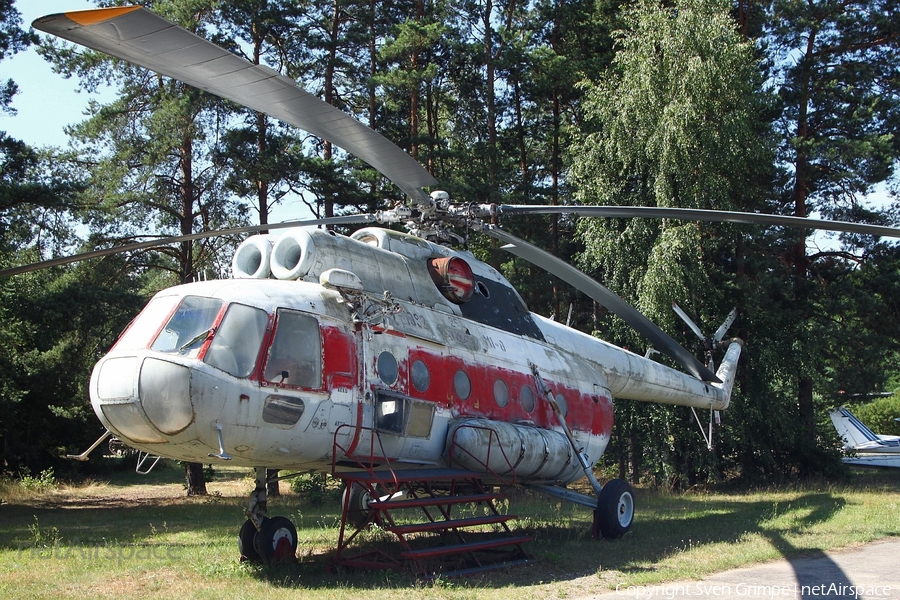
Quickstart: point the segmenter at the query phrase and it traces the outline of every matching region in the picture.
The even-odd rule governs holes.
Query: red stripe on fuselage
[[[460,417],[481,417],[515,423],[531,423],[536,426],[548,428],[558,426],[559,422],[547,400],[538,394],[534,378],[525,364],[520,370],[479,363],[472,364],[457,356],[446,354],[437,354],[421,347],[411,347],[407,361],[401,361],[401,378],[408,382],[404,393],[413,398],[435,402],[449,408]],[[584,392],[574,387],[557,382],[545,380],[553,395],[561,394],[565,399],[568,409],[566,421],[570,429],[589,432],[596,435],[610,433],[612,428],[612,403],[609,397]],[[428,368],[430,379],[427,390],[417,390],[409,377],[403,377],[415,360],[421,360]],[[459,371],[465,373],[469,380],[471,390],[467,398],[463,399],[456,393],[454,379]],[[522,405],[522,389],[527,386],[534,392],[535,408],[530,413]],[[497,381],[503,381],[508,392],[508,401],[505,406],[500,406],[495,397],[495,387]]]
[[[512,364],[502,367],[485,363],[474,363],[450,352],[449,348],[438,350],[416,345],[413,339],[396,330],[387,330],[385,333],[407,340],[407,356],[397,356],[399,376],[393,390],[412,399],[433,402],[451,410],[455,417],[479,417],[514,423],[532,424],[537,427],[554,428],[560,425],[548,401],[539,394],[534,379],[527,364]],[[566,423],[571,429],[598,435],[609,435],[612,429],[613,417],[612,400],[606,395],[586,392],[571,384],[544,379],[554,397],[561,393],[567,405]],[[327,389],[362,385],[358,370],[357,336],[336,327],[321,327],[324,349],[324,375]],[[412,365],[417,360],[425,364],[428,370],[429,384],[423,391],[413,385]],[[470,394],[464,399],[457,394],[454,379],[460,370],[467,375],[470,385]],[[495,398],[495,385],[502,380],[508,391],[508,401],[505,406],[500,406]],[[522,389],[528,386],[533,391],[535,408],[529,413],[522,404]],[[583,388],[594,385],[585,381]],[[476,354],[472,357],[476,360],[480,357]]]

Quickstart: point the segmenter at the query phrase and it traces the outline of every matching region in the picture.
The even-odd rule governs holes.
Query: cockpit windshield
[[[200,349],[212,331],[213,326],[223,304],[222,300],[218,299],[194,296],[186,296],[156,338],[151,347],[154,351],[184,355],[191,357],[196,357]]]
[[[203,359],[208,364],[238,377],[247,377],[253,372],[262,343],[268,321],[268,314],[260,309],[240,304],[230,304]]]
[[[196,358],[204,344],[211,339],[210,345],[203,357],[204,362],[237,377],[247,377],[253,372],[268,322],[268,314],[263,310],[236,303],[229,304],[220,323],[216,322],[225,303],[222,299],[194,296],[185,296],[151,345],[154,351]]]
[[[169,295],[171,296],[158,296],[153,299],[132,322],[117,341],[115,347],[119,351],[146,349],[153,338],[159,331],[161,323],[172,311],[178,302],[179,296]]]
[[[157,333],[150,347],[153,351],[200,359],[211,366],[237,377],[246,378],[253,374],[265,339],[270,315],[264,310],[237,303],[226,304],[222,299],[197,296],[170,296],[154,300],[137,319],[118,345],[140,347],[150,337],[160,321],[170,314],[167,322]],[[262,375],[265,381],[272,384],[317,389],[322,388],[322,343],[318,320],[314,316],[294,310],[279,309],[275,321],[275,330]],[[208,342],[208,346],[201,356],[201,351]]]

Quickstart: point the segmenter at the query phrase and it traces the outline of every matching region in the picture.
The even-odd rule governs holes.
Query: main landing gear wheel
[[[254,537],[253,546],[260,560],[266,563],[273,563],[295,559],[298,544],[296,528],[290,520],[284,517],[277,516],[272,518],[265,518],[259,530]]]
[[[597,528],[604,538],[613,539],[621,537],[629,530],[633,522],[635,506],[633,489],[628,483],[620,479],[613,479],[602,487],[598,497],[597,507],[594,512],[594,524],[595,538]]]
[[[342,496],[342,506],[346,507],[346,522],[358,528],[362,527],[370,520],[371,512],[369,508],[369,504],[372,500],[370,493],[365,487],[358,483],[353,482],[347,485],[344,490]]]

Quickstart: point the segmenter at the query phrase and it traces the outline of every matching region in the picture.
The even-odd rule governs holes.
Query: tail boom
[[[721,381],[717,383],[705,382],[690,375],[670,368],[655,361],[631,354],[628,369],[629,376],[618,376],[625,370],[617,370],[609,376],[610,388],[614,397],[618,398],[715,410],[725,410],[729,405],[743,343],[740,339],[734,338],[728,344],[728,348],[716,375]]]

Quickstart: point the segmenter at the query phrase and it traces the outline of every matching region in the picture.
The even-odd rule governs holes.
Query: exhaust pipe
[[[296,280],[308,274],[314,263],[315,248],[310,232],[300,229],[287,232],[279,238],[272,249],[271,258],[271,272],[276,278],[284,280]]]
[[[271,272],[270,265],[270,259],[273,247],[278,237],[270,234],[253,235],[245,240],[237,247],[232,260],[232,277],[237,278],[252,278],[257,279],[268,278]]]

